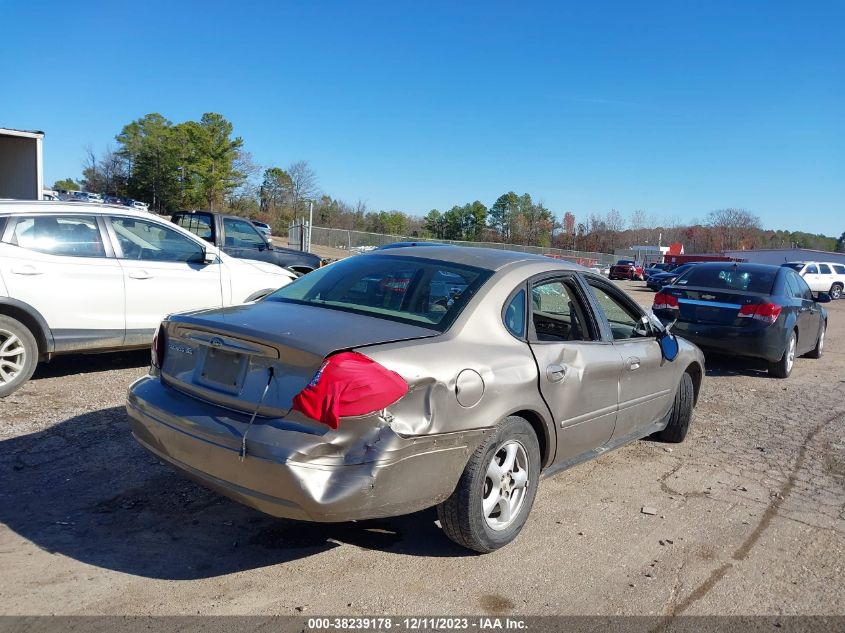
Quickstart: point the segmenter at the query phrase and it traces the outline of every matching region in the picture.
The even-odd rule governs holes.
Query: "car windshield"
[[[791,268],[799,272],[803,269],[804,265],[803,263],[786,263],[781,266]]]
[[[631,260],[619,260],[617,263],[617,265],[633,265],[635,261]]]
[[[767,270],[757,269],[751,270],[738,268],[732,265],[723,267],[693,266],[680,278],[676,281],[676,285],[682,285],[722,290],[735,290],[769,294],[772,290],[776,274],[775,270]]]
[[[447,329],[470,299],[493,272],[487,270],[449,263],[405,257],[367,255],[351,257],[308,274],[268,296],[266,300],[319,306],[427,327],[442,332]]]

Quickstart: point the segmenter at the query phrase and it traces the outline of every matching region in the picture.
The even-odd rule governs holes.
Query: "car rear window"
[[[447,329],[470,299],[490,276],[492,271],[450,263],[406,257],[363,255],[348,258],[308,274],[269,295],[266,300],[312,305],[427,327],[441,332]]]
[[[833,268],[836,273],[841,275],[845,275],[845,265],[833,265]]]
[[[693,266],[682,276],[675,281],[676,285],[681,285],[726,290],[734,290],[761,293],[771,293],[776,275],[776,270],[749,270],[733,266],[717,267]]]
[[[179,226],[190,231],[201,238],[208,240],[212,239],[213,235],[213,231],[211,223],[213,217],[203,214],[194,214],[184,213],[174,215],[172,221]],[[137,207],[137,201],[132,204]]]

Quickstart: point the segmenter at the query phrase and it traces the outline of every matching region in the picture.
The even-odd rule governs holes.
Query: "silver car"
[[[130,386],[127,405],[133,435],[144,447],[190,477],[231,498],[275,516],[314,521],[344,521],[406,514],[436,505],[444,533],[454,541],[478,552],[489,552],[513,541],[528,517],[541,475],[548,475],[645,436],[678,443],[686,436],[704,373],[704,358],[696,346],[678,339],[611,282],[580,267],[541,256],[488,249],[416,246],[365,253],[324,267],[252,304],[173,315],[163,322],[154,343],[152,372]]]

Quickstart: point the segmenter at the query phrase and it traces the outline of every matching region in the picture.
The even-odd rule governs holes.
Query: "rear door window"
[[[533,284],[531,290],[531,323],[536,341],[585,341],[594,340],[586,311],[580,299],[575,282],[570,278],[544,280]]]
[[[828,275],[832,273],[831,269],[828,265],[824,264],[819,264],[819,268],[820,274]]]
[[[178,231],[160,223],[124,217],[112,217],[111,222],[124,258],[150,261],[183,262],[201,263],[204,258],[204,251],[201,245]]]
[[[99,228],[95,216],[66,216],[38,215],[36,216],[22,216],[17,218],[11,238],[11,244],[30,250],[54,255],[78,257],[105,257],[105,252]]]

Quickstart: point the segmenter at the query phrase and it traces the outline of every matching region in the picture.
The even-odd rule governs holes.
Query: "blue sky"
[[[45,181],[79,175],[86,144],[102,151],[126,122],[155,111],[178,123],[214,110],[230,119],[258,164],[283,166],[303,158],[311,163],[325,192],[348,201],[364,200],[373,209],[399,209],[418,214],[478,199],[489,205],[504,191],[529,192],[559,215],[571,209],[579,220],[615,208],[625,216],[639,208],[660,219],[703,220],[710,209],[742,206],[761,216],[764,226],[839,235],[845,228],[845,5],[840,1],[804,3],[767,1],[539,2],[206,2],[82,3],[0,0],[2,20],[22,27],[4,30],[0,43],[0,126],[45,130]]]

